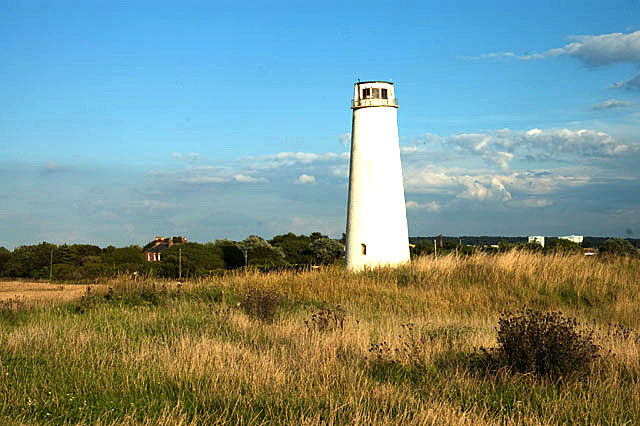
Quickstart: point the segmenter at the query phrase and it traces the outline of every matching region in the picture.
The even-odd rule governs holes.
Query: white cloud
[[[343,164],[329,167],[330,174],[336,177],[343,178],[347,178],[349,173],[349,169],[348,164]]]
[[[258,178],[250,176],[243,174],[235,174],[233,178],[236,182],[243,183],[260,183],[267,182],[267,179],[263,177]]]
[[[506,170],[514,159],[539,160],[562,160],[587,157],[608,157],[618,155],[628,150],[630,146],[617,140],[606,132],[584,129],[577,130],[563,129],[542,130],[536,128],[526,131],[515,131],[504,129],[492,132],[451,135],[443,139],[445,143],[453,146],[455,150],[480,157],[489,165]]]
[[[504,176],[485,174],[477,174],[473,175],[460,169],[454,168],[436,168],[432,166],[408,166],[405,175],[406,190],[411,193],[434,193],[454,195],[458,198],[472,200],[483,201],[496,200],[507,201],[511,199],[512,195],[503,183]]]
[[[436,212],[440,210],[441,206],[437,201],[433,201],[422,204],[415,201],[407,201],[406,204],[407,209],[413,209],[417,210],[422,209],[426,210],[428,212]]]
[[[342,144],[345,149],[348,149],[351,139],[351,133],[344,133],[339,135],[339,139],[341,146]]]
[[[591,109],[596,110],[603,110],[616,108],[623,107],[628,107],[632,106],[632,102],[612,99],[603,102],[597,105],[596,105]]]
[[[163,179],[170,182],[193,184],[215,184],[232,182],[245,183],[260,183],[269,181],[263,177],[256,177],[246,172],[235,171],[231,168],[227,167],[213,166],[192,166],[183,169],[155,171],[150,174],[155,179]]]
[[[470,59],[504,59],[533,60],[562,55],[567,55],[577,58],[587,65],[592,66],[600,66],[623,62],[640,63],[640,30],[630,33],[614,33],[598,35],[575,35],[568,38],[573,41],[562,47],[550,49],[541,53],[521,54],[510,52],[496,52],[479,55]]]
[[[314,176],[305,174],[301,174],[296,180],[295,183],[300,184],[313,184],[316,182],[316,178]]]
[[[631,90],[640,90],[640,74],[636,75],[636,76],[625,82],[618,82],[614,83],[608,88],[613,89],[625,88]]]
[[[548,170],[516,171],[506,174],[495,174],[485,170],[473,170],[457,168],[438,167],[431,165],[424,165],[408,164],[405,169],[405,187],[408,194],[438,194],[455,198],[481,202],[512,202],[514,190],[519,197],[536,198],[544,194],[550,194],[564,189],[585,186],[591,182],[591,178],[584,174],[584,168]],[[407,207],[418,208],[413,204],[407,204]]]
[[[175,152],[171,153],[171,158],[174,159],[181,159],[183,158],[183,154],[178,152]]]
[[[319,153],[293,152],[281,152],[276,154],[258,157],[250,157],[246,159],[252,163],[253,167],[263,169],[268,168],[289,167],[298,164],[305,164],[305,165],[324,162],[341,162],[349,158],[349,152],[339,153],[330,152],[318,154]]]
[[[467,58],[469,59],[516,59],[524,61],[542,59],[550,57],[564,55],[576,58],[589,67],[597,67],[620,63],[640,64],[640,31],[626,33],[613,33],[597,35],[575,35],[568,37],[571,42],[562,47],[550,49],[541,53],[524,54],[520,55],[512,52],[495,52]],[[640,90],[640,73],[631,79],[625,82],[620,81],[612,84],[609,88],[615,89],[624,87],[633,90]]]

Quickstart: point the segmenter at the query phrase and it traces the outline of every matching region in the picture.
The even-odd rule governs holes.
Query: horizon
[[[42,244],[52,244],[57,246],[70,245],[92,245],[104,249],[108,247],[113,247],[120,248],[125,247],[138,246],[142,248],[146,245],[154,241],[155,237],[145,242],[137,242],[119,245],[111,244],[103,245],[90,242],[70,242],[56,243],[45,241],[27,243],[12,247],[0,246],[12,251],[19,247],[26,246],[34,246]],[[443,240],[448,239],[481,238],[506,238],[508,239],[519,238],[525,239],[533,235],[461,235],[457,236],[453,235],[446,235],[442,235]],[[640,238],[605,236],[582,235],[585,240],[592,239],[607,239],[620,238],[632,241],[640,241]],[[224,237],[213,240],[203,241],[205,240],[192,240],[186,237],[186,243],[192,243],[203,244],[214,243],[219,240],[228,240],[234,242],[240,242],[245,238],[238,240],[229,239]],[[440,237],[440,234],[432,235],[409,236],[409,240],[414,239],[428,239]],[[542,235],[546,238],[553,239],[558,239],[568,235]],[[270,238],[266,238],[258,236],[268,242],[278,235],[275,235]],[[171,237],[157,236],[164,239]],[[333,237],[329,236],[329,238],[338,239]],[[307,236],[310,236],[310,232]]]
[[[543,1],[530,6],[501,1],[447,4],[429,2],[397,6],[381,2],[328,6],[249,3],[172,5],[164,2],[140,2],[133,5],[61,2],[48,5],[0,1],[0,171],[0,246],[11,248],[46,241],[58,245],[67,242],[121,246],[159,235],[186,235],[190,241],[241,240],[250,235],[308,234],[317,231],[335,238],[345,233],[353,84],[360,79],[393,81],[399,100],[398,118],[409,235],[517,236],[586,234],[633,239],[640,234],[640,97],[640,2],[616,0],[603,4]]]

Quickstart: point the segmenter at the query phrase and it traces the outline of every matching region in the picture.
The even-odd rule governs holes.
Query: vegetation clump
[[[560,312],[544,312],[523,308],[514,313],[503,313],[499,320],[497,341],[499,346],[491,351],[483,350],[490,367],[497,368],[508,368],[511,372],[526,374],[532,373],[541,377],[560,378],[572,375],[586,373],[591,363],[599,357],[600,347],[594,343],[593,331],[585,330],[582,325],[574,318],[566,317]]]
[[[268,289],[253,288],[248,290],[246,294],[241,298],[240,305],[241,309],[251,318],[260,320],[269,323],[275,321],[278,306],[282,303],[282,296],[275,291]]]
[[[599,246],[599,252],[605,255],[616,256],[638,257],[638,250],[628,241],[621,238],[615,238],[613,239],[609,239]]]
[[[14,298],[10,298],[6,300],[0,301],[0,319],[4,320],[12,324],[16,323],[20,315],[28,309],[26,304],[24,300],[19,297]]]

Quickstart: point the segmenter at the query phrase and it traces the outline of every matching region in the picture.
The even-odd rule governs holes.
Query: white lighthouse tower
[[[357,82],[354,88],[348,206],[346,245],[346,266],[348,270],[356,271],[379,266],[394,266],[408,262],[410,258],[406,212],[397,123],[397,103],[393,83],[379,81]]]

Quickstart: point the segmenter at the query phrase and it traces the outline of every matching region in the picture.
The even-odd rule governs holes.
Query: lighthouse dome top
[[[354,86],[354,94],[353,98],[352,109],[356,109],[370,107],[392,107],[397,108],[398,104],[393,83],[382,81],[366,81],[364,82],[356,82]]]

